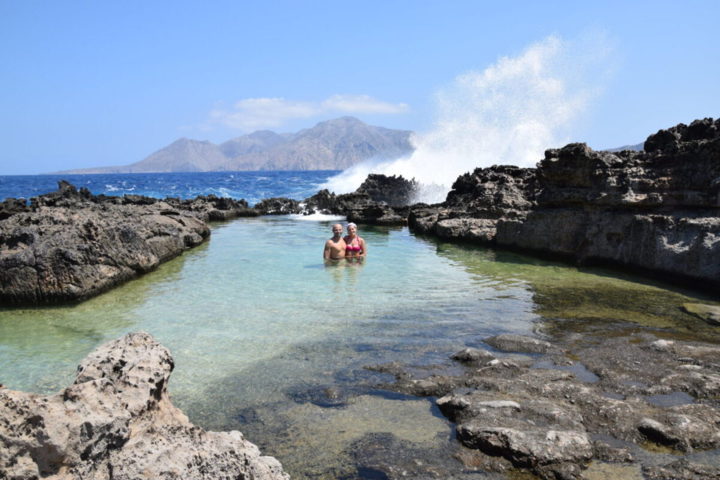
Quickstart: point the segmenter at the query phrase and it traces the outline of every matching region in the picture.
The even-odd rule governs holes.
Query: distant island
[[[369,125],[353,117],[343,117],[319,123],[314,127],[291,134],[279,134],[268,130],[258,131],[229,140],[219,145],[206,141],[181,138],[141,160],[130,165],[67,170],[58,173],[77,174],[228,171],[259,170],[343,170],[363,161],[375,158],[392,159],[410,154],[414,149],[410,141],[411,131],[390,129]]]

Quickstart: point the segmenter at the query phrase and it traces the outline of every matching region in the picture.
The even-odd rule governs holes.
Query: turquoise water
[[[136,280],[82,304],[59,308],[0,310],[0,383],[13,389],[53,393],[72,381],[78,361],[100,344],[130,331],[146,330],[171,350],[177,364],[169,386],[174,403],[183,409],[194,423],[213,429],[240,428],[267,453],[277,455],[295,478],[335,478],[352,474],[351,446],[368,433],[387,432],[423,448],[445,450],[452,435],[451,426],[434,412],[431,403],[422,399],[391,400],[363,386],[384,379],[361,367],[391,361],[422,363],[446,362],[448,355],[467,345],[479,345],[484,337],[500,333],[529,333],[542,328],[544,318],[567,318],[632,322],[654,328],[685,330],[698,335],[716,335],[708,326],[679,310],[681,303],[695,300],[694,295],[598,270],[581,270],[517,255],[417,238],[404,228],[362,226],[360,233],[367,241],[370,256],[361,264],[324,265],[321,258],[324,241],[330,236],[331,221],[312,221],[294,217],[262,217],[215,224],[210,241]],[[327,387],[339,388],[346,397],[341,408],[324,408],[316,393]]]
[[[371,251],[365,263],[324,266],[321,252],[325,238],[330,236],[330,222],[302,221],[285,217],[265,217],[216,225],[209,242],[160,267],[157,271],[80,305],[60,308],[0,311],[2,382],[12,388],[45,392],[54,391],[71,380],[76,363],[98,344],[130,331],[146,330],[173,351],[178,368],[172,379],[174,395],[184,397],[213,381],[213,372],[224,376],[231,372],[253,368],[293,347],[318,340],[339,342],[356,341],[369,347],[422,343],[442,330],[451,344],[466,335],[487,335],[500,331],[527,331],[534,316],[528,292],[522,286],[500,285],[493,279],[476,280],[451,260],[436,255],[434,244],[418,241],[404,229],[375,228],[362,231]],[[503,292],[502,320],[487,321],[501,307],[495,303],[498,291]]]

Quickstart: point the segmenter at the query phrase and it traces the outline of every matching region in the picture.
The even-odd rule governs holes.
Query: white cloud
[[[367,95],[333,95],[321,103],[323,110],[331,112],[334,111],[349,113],[397,114],[404,113],[409,110],[408,105],[403,103],[393,104],[377,100]]]
[[[381,101],[366,95],[333,95],[322,101],[318,102],[309,102],[288,100],[283,98],[250,98],[241,100],[235,103],[231,110],[215,109],[210,112],[210,121],[244,131],[249,131],[267,128],[279,127],[289,120],[314,117],[325,114],[399,114],[409,111],[408,104],[400,103],[395,104]]]

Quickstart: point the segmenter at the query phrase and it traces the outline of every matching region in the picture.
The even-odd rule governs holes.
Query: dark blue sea
[[[65,180],[78,187],[86,187],[94,194],[103,194],[119,196],[126,194],[135,194],[161,198],[170,197],[193,198],[199,195],[213,195],[245,200],[252,205],[265,198],[276,197],[285,197],[301,200],[315,194],[326,180],[340,172],[332,170],[322,171],[262,171],[218,172],[156,173],[62,175],[32,175],[0,176],[0,201],[9,198],[28,198],[57,190],[58,181]]]

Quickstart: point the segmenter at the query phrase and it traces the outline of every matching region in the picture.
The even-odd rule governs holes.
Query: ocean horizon
[[[328,179],[341,172],[337,170],[307,170],[303,171],[248,171],[198,172],[136,173],[84,174],[0,175],[0,202],[10,198],[20,198],[27,199],[57,190],[59,181],[64,180],[79,188],[85,187],[94,194],[121,196],[126,194],[141,195],[157,198],[176,197],[183,199],[195,198],[200,195],[210,195],[246,200],[251,206],[264,198],[283,197],[300,200],[315,194]]]

